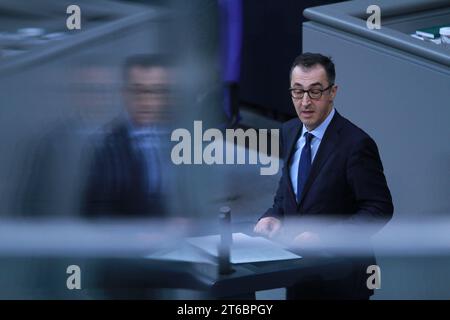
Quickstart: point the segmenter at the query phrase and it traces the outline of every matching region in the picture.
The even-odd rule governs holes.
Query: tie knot
[[[308,132],[306,132],[305,135],[306,144],[310,144],[312,139],[314,136],[314,135]]]

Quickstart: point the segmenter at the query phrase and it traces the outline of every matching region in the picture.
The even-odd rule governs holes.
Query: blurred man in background
[[[168,150],[168,142],[170,138],[168,126],[170,118],[169,110],[170,102],[170,66],[167,58],[159,55],[138,55],[128,58],[124,67],[124,86],[123,93],[126,106],[124,115],[119,119],[115,120],[106,127],[104,139],[96,149],[87,184],[83,208],[83,215],[93,217],[159,217],[164,216],[167,209],[166,197],[170,184],[169,180],[170,150]]]

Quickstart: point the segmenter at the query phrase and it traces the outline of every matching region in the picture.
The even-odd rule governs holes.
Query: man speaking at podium
[[[331,233],[338,239],[353,237],[352,230],[367,230],[363,237],[355,237],[350,242],[367,240],[392,217],[393,207],[391,195],[383,172],[383,168],[377,147],[374,141],[369,135],[338,113],[333,104],[338,88],[335,82],[335,67],[330,58],[316,53],[304,53],[296,58],[291,69],[290,90],[293,103],[298,117],[287,122],[282,126],[280,137],[281,147],[280,153],[284,161],[284,166],[272,208],[265,213],[255,226],[254,231],[270,238],[283,234],[288,228],[288,221],[293,218],[299,222],[299,227],[291,238],[297,248],[318,248]],[[312,277],[287,289],[287,299],[367,299],[373,294],[373,290],[367,288],[366,281],[369,276],[366,272],[368,266],[376,263],[372,252],[367,252],[365,255],[349,259],[350,271],[341,277],[333,280],[328,280],[321,277]],[[302,222],[321,221],[309,229]]]

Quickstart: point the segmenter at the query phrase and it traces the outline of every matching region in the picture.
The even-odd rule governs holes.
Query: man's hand
[[[279,231],[281,227],[281,222],[279,219],[272,217],[265,217],[258,221],[254,228],[254,232],[270,238],[274,237]]]

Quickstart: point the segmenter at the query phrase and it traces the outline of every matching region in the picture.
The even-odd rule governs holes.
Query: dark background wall
[[[287,90],[289,86],[288,76],[291,65],[295,57],[302,52],[302,23],[307,20],[302,16],[305,8],[339,2],[327,0],[310,1],[284,0],[281,5],[279,1],[265,0],[244,0],[243,5],[243,41],[241,67],[240,94],[241,104],[255,108],[259,112],[271,117],[282,120],[296,116]]]

